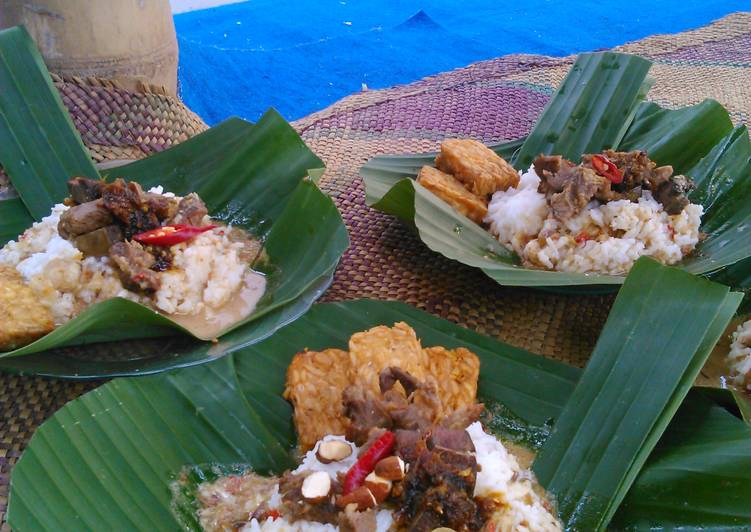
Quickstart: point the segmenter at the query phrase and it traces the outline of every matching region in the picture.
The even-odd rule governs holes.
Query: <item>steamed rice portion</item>
[[[636,203],[626,200],[613,201],[603,204],[593,200],[580,214],[565,222],[558,221],[551,213],[544,194],[538,192],[540,178],[531,167],[522,175],[518,187],[494,193],[488,207],[488,214],[484,221],[489,225],[491,233],[507,248],[516,252],[527,266],[552,270],[585,273],[626,274],[640,256],[650,256],[665,264],[675,264],[692,251],[699,240],[699,229],[703,206],[691,203],[677,215],[668,214],[646,189]]]
[[[751,392],[751,319],[738,326],[732,337],[731,349],[727,356],[727,361],[730,372],[730,380],[732,384],[740,389]]]
[[[201,234],[192,240],[171,247],[172,267],[161,274],[162,282],[160,288],[150,298],[124,288],[117,270],[109,257],[85,257],[71,242],[58,235],[59,216],[70,207],[63,204],[53,206],[51,214],[35,224],[21,235],[17,241],[9,241],[0,251],[0,262],[14,267],[24,278],[43,304],[50,309],[56,326],[62,325],[91,305],[115,297],[130,299],[172,315],[193,315],[206,310],[208,315],[229,301],[243,285],[248,265],[239,257],[244,244],[229,239],[227,228],[221,226]],[[148,191],[170,197],[176,196],[157,187]]]

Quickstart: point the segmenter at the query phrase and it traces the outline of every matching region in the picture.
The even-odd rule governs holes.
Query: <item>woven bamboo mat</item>
[[[489,142],[518,138],[528,132],[556,86],[563,78],[574,58],[513,55],[475,64],[400,87],[356,94],[294,123],[310,147],[326,161],[327,169],[320,184],[335,199],[350,232],[352,244],[342,260],[325,300],[368,298],[401,300],[437,315],[518,346],[579,366],[586,363],[614,296],[558,295],[547,292],[499,287],[481,273],[432,253],[395,219],[364,207],[364,191],[357,169],[372,156],[382,153],[412,153],[436,149],[444,137],[469,136]],[[655,36],[618,48],[622,51],[643,55],[656,62],[650,73],[657,79],[649,98],[670,108],[695,103],[709,96],[727,106],[735,123],[748,122],[751,115],[751,13],[734,14],[706,27],[676,35]],[[99,81],[57,79],[56,84],[96,160],[146,156],[202,130],[205,126],[181,104],[151,88],[136,95]],[[4,514],[10,470],[36,427],[67,401],[97,385],[0,374],[0,514]]]

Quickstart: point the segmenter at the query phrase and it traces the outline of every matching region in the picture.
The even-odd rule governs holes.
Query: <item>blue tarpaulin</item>
[[[323,108],[344,96],[368,88],[381,88],[408,82],[477,61],[511,53],[527,53],[559,56],[610,47],[657,33],[669,33],[699,27],[729,13],[750,7],[750,0],[637,0],[633,1],[595,0],[550,1],[428,0],[420,1],[332,0],[252,0],[174,16],[180,50],[179,77],[181,96],[187,104],[211,125],[233,114],[254,121],[269,107],[274,107],[291,121]]]

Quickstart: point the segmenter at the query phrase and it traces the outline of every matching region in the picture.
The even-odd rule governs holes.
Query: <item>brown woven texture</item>
[[[350,232],[352,243],[337,270],[333,284],[324,297],[326,301],[368,298],[401,300],[462,325],[532,351],[577,365],[584,365],[604,322],[613,296],[562,295],[541,291],[500,287],[482,273],[446,259],[428,250],[415,235],[393,218],[366,208],[358,168],[375,154],[434,151],[444,137],[470,136],[489,142],[521,137],[528,132],[555,87],[563,78],[574,58],[515,55],[487,61],[395,88],[356,94],[294,123],[310,147],[323,158],[328,168],[319,184],[335,199]],[[750,55],[751,14],[734,14],[704,28],[675,35],[655,36],[619,48],[623,51],[643,55],[656,61],[651,73],[657,80],[649,98],[670,107],[696,103],[706,97],[716,98],[728,108],[735,122],[747,121],[751,113]],[[206,128],[199,119],[178,102],[152,89],[133,94],[105,81],[54,80],[96,160],[142,157],[186,138]],[[10,470],[36,427],[63,404],[94,386],[48,379],[2,375],[0,399],[3,421],[0,430],[0,513],[4,513]]]

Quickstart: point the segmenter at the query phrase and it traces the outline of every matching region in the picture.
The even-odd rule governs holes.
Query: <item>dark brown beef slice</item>
[[[61,214],[58,226],[58,231],[61,236],[66,239],[71,239],[78,236],[112,224],[114,220],[111,213],[105,206],[103,201],[99,199],[71,207]]]
[[[68,188],[70,192],[71,198],[76,204],[81,204],[101,198],[102,192],[103,181],[99,180],[94,180],[83,177],[74,177],[68,181]]]
[[[181,199],[177,207],[177,211],[170,223],[175,224],[183,224],[197,226],[203,226],[203,218],[209,213],[204,203],[197,194],[191,193]]]
[[[571,177],[571,172],[576,166],[571,162],[558,155],[549,156],[541,155],[534,160],[533,164],[537,175],[542,179],[539,188],[539,192],[544,194],[562,191]]]
[[[554,215],[562,222],[578,215],[591,200],[597,195],[606,194],[610,189],[610,181],[605,177],[599,175],[589,168],[577,166],[573,171],[562,191],[554,194],[550,198],[550,205]]]
[[[125,225],[124,231],[125,237],[129,239],[135,234],[160,227],[159,220],[155,212],[150,210],[143,191],[138,183],[132,182],[126,183],[121,179],[117,179],[113,183],[104,185],[102,192],[104,204],[121,223]]]
[[[440,427],[434,427],[427,440],[427,446],[431,451],[435,448],[446,449],[454,451],[459,451],[463,453],[470,453],[475,452],[475,447],[467,431],[463,429],[451,429]]]
[[[178,202],[176,199],[153,193],[144,193],[144,200],[147,206],[148,210],[154,213],[160,221],[166,220],[171,218],[176,214],[178,206]]]
[[[394,431],[395,437],[395,453],[402,458],[405,462],[410,463],[414,462],[425,445],[422,435],[420,431],[399,429]]]
[[[349,386],[343,393],[344,414],[350,421],[347,431],[347,439],[361,445],[367,441],[370,430],[376,427],[390,429],[392,425],[391,418],[381,402],[364,388],[357,386]]]
[[[408,396],[414,392],[420,385],[418,380],[410,374],[398,367],[387,367],[382,370],[379,375],[379,387],[382,394],[392,389],[396,382],[400,382],[405,391]]]
[[[117,242],[110,248],[109,255],[118,267],[120,271],[120,275],[124,285],[128,288],[148,292],[154,292],[159,289],[160,281],[158,274],[150,269],[155,264],[155,257],[142,247],[139,243],[132,241]]]
[[[690,202],[686,194],[695,187],[693,183],[688,177],[681,175],[673,176],[661,183],[653,192],[654,198],[663,205],[665,211],[671,215],[679,214]]]
[[[361,511],[354,509],[351,504],[339,515],[338,525],[341,532],[375,532],[377,529],[377,524],[375,512],[373,510]]]

